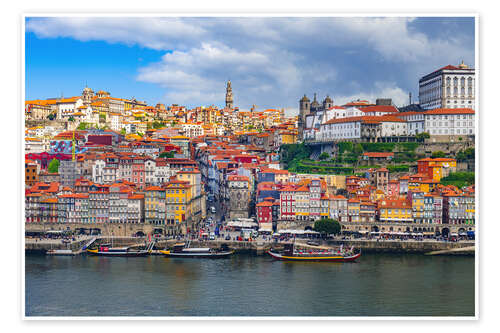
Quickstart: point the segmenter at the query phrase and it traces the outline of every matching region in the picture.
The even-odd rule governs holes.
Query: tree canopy
[[[164,125],[163,123],[158,121],[154,121],[152,124],[152,126],[155,130],[156,129],[163,127]]]
[[[446,154],[442,151],[434,151],[431,155],[432,158],[442,158],[446,157]]]
[[[168,151],[170,152],[163,152],[158,156],[161,158],[174,158],[174,152],[172,151]]]
[[[314,230],[321,233],[322,234],[339,234],[341,231],[341,227],[340,223],[336,220],[328,218],[317,220],[314,225]]]
[[[58,173],[58,169],[60,164],[59,160],[54,158],[54,159],[51,160],[48,167],[48,172],[51,173]]]
[[[331,157],[330,156],[327,152],[326,152],[324,152],[319,155],[319,160],[325,160]]]

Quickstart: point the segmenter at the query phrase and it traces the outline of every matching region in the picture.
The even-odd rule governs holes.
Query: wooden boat
[[[146,256],[150,254],[154,246],[154,242],[150,242],[145,249],[136,250],[130,247],[123,247],[119,248],[115,247],[110,247],[110,244],[102,244],[94,248],[87,248],[87,253],[91,255],[102,256],[118,256],[133,257]]]
[[[272,257],[279,260],[298,261],[318,261],[341,262],[353,262],[361,256],[361,251],[356,253],[352,248],[350,251],[344,251],[341,249],[338,251],[331,250],[317,251],[299,251],[295,250],[293,242],[289,244],[285,244],[285,250],[280,252],[271,250],[267,251]]]
[[[46,252],[47,255],[67,256],[72,256],[76,254],[72,251],[73,250],[68,249],[51,249]]]
[[[223,258],[233,254],[234,252],[227,247],[227,245],[223,244],[220,249],[208,248],[193,248],[187,247],[185,243],[178,243],[173,246],[172,250],[160,250],[161,253],[167,257],[188,258]]]

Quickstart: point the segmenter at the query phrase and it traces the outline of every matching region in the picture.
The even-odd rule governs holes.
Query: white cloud
[[[189,106],[213,104],[221,105],[224,100],[225,80],[232,79],[236,105],[246,109],[255,104],[262,108],[288,106],[294,108],[302,94],[317,91],[320,97],[328,93],[335,99],[336,95],[358,98],[392,97],[396,104],[406,103],[407,90],[416,87],[419,76],[449,63],[456,63],[460,58],[473,59],[474,50],[464,47],[464,42],[458,33],[454,38],[440,39],[438,30],[432,36],[408,27],[413,18],[395,17],[375,18],[198,18],[69,18],[56,17],[29,19],[26,28],[41,38],[70,37],[81,41],[100,40],[108,42],[139,46],[167,52],[158,63],[141,64],[136,80],[157,84],[165,88],[166,103],[181,103]],[[389,71],[397,74],[386,78],[387,68],[376,71],[380,65],[390,66]]]
[[[399,87],[393,82],[386,82],[378,81],[374,83],[374,87],[370,90],[347,96],[337,96],[334,100],[334,104],[341,105],[358,99],[363,100],[367,100],[374,103],[377,98],[391,98],[393,103],[398,106],[403,106],[408,104],[409,98],[408,93]]]

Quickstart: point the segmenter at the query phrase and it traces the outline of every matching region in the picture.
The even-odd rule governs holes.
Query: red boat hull
[[[314,257],[298,256],[287,256],[272,252],[273,251],[268,251],[267,253],[277,260],[296,261],[317,261],[340,262],[352,262],[359,258],[361,255],[361,253],[356,254],[352,256],[347,257],[335,256]]]

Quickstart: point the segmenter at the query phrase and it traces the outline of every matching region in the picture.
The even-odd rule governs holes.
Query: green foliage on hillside
[[[322,161],[327,159],[331,157],[330,156],[327,152],[324,152],[320,154],[318,158]]]
[[[340,142],[336,145],[338,146],[338,152],[341,156],[344,152],[348,151],[352,151],[353,149],[353,143],[351,142]]]
[[[450,173],[448,176],[441,179],[441,183],[444,185],[452,185],[456,186],[460,188],[462,187],[471,185],[475,183],[475,173],[473,172],[457,172],[453,173]]]
[[[433,153],[432,151],[431,157],[434,158],[442,158],[446,157],[446,154],[442,151],[434,151]]]
[[[389,171],[390,172],[408,172],[409,170],[409,165],[406,165],[403,164],[399,165],[393,165],[387,166],[387,168]]]
[[[457,162],[458,161],[463,161],[471,159],[475,159],[475,148],[468,148],[464,150],[460,150],[456,155]]]

